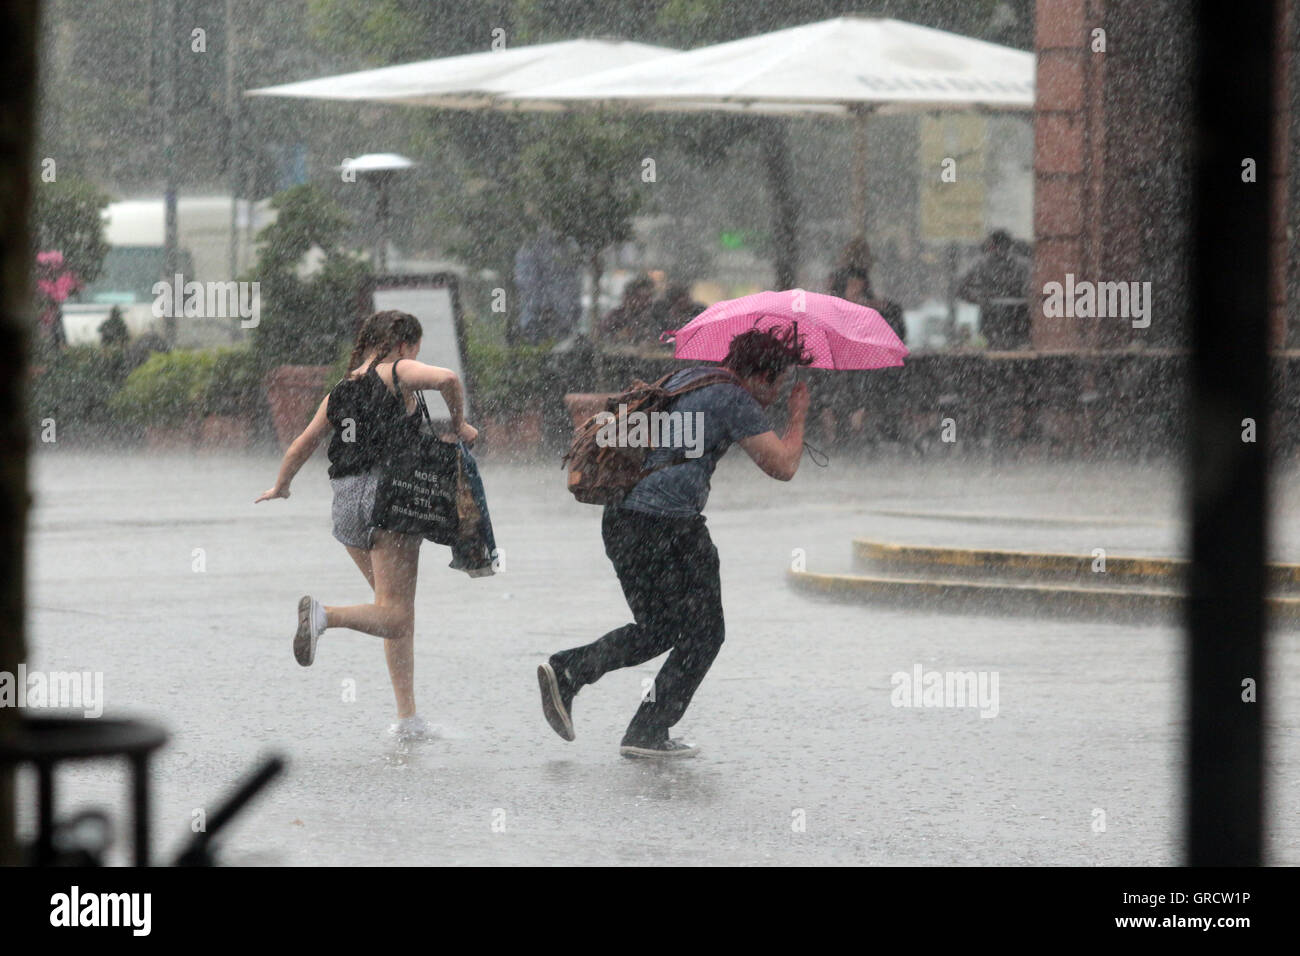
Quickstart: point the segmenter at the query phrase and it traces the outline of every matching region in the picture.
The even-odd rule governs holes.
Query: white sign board
[[[447,284],[417,284],[418,280],[404,279],[401,285],[385,285],[385,279],[380,279],[373,295],[374,311],[397,310],[409,313],[418,319],[423,329],[423,339],[417,361],[453,370],[465,384],[464,360],[460,350],[454,287]],[[450,414],[440,392],[431,391],[424,393],[433,419],[448,419]],[[465,419],[471,422],[469,396],[466,392],[465,405]]]

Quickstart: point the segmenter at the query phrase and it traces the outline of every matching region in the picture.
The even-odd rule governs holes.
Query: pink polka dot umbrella
[[[762,330],[794,327],[804,339],[805,348],[815,357],[811,367],[824,369],[861,370],[901,366],[909,351],[878,311],[834,296],[796,289],[783,291],[766,291],[713,304],[680,329],[663,332],[660,341],[673,341],[675,358],[716,361],[725,359],[734,336],[756,328]]]

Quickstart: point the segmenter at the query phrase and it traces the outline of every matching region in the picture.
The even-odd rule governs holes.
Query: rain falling
[[[25,865],[1150,867],[1299,865],[1300,502],[1293,477],[1300,422],[1290,388],[1300,337],[1292,224],[1299,201],[1295,0],[1242,0],[1234,17],[1167,0],[817,0],[594,2],[559,0],[54,0],[13,5],[8,116],[3,300],[6,361],[5,610],[0,645],[0,862]],[[1246,897],[1189,908],[1165,918],[1241,918]],[[1233,42],[1238,70],[1209,55],[1211,31]],[[1118,891],[1089,917],[1125,917]],[[69,896],[43,921],[89,912]]]

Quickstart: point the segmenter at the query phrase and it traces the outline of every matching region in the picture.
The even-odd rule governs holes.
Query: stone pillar
[[[1190,161],[1188,139],[1192,21],[1185,0],[1038,0],[1035,40],[1038,56],[1035,157],[1035,249],[1032,333],[1037,348],[1118,348],[1134,342],[1157,348],[1185,345],[1185,316],[1187,311]],[[1150,328],[1133,328],[1131,316],[1050,319],[1042,314],[1043,284],[1063,281],[1066,273],[1091,282],[1150,283],[1151,302]]]
[[[1099,90],[1104,75],[1089,48],[1089,26],[1104,0],[1036,0],[1035,44],[1038,58],[1035,107],[1034,196],[1035,257],[1030,290],[1031,338],[1035,349],[1069,349],[1089,346],[1083,326],[1073,318],[1049,318],[1042,313],[1042,290],[1046,282],[1062,281],[1068,271],[1083,279],[1090,274],[1098,240],[1090,206],[1098,200],[1105,169],[1104,149],[1105,135]]]

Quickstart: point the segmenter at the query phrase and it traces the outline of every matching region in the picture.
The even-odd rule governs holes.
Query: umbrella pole
[[[863,105],[852,107],[854,125],[853,134],[852,208],[853,222],[852,236],[866,236],[868,208],[868,120],[875,108]]]

